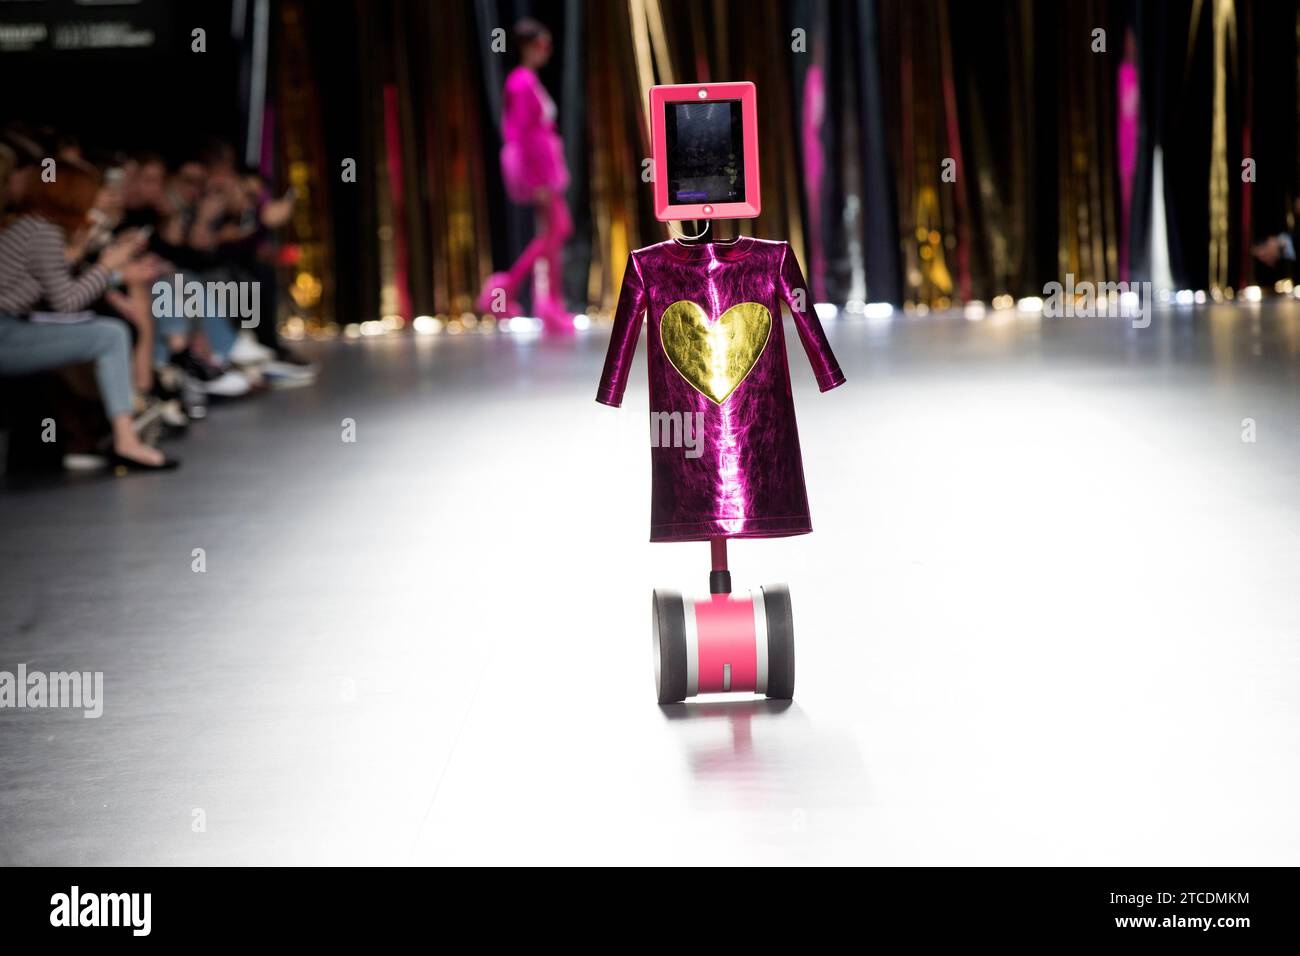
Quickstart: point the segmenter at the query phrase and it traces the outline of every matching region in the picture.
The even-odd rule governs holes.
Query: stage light
[[[576,330],[585,330],[589,328],[591,324],[591,320],[589,316],[585,314],[576,314],[573,319],[573,325]]]
[[[1204,290],[1197,290],[1194,294],[1194,302],[1197,304],[1204,304],[1207,300],[1206,294]]]
[[[838,314],[838,307],[833,303],[824,302],[814,303],[814,309],[815,313],[820,320],[831,320],[836,318]]]
[[[356,339],[360,338],[362,333],[360,326],[356,323],[348,323],[344,328],[343,333],[345,338],[350,339]]]
[[[963,311],[964,317],[968,320],[975,321],[982,320],[986,314],[986,309],[985,305],[982,301],[975,300],[965,303]]]
[[[1017,302],[1017,311],[1024,313],[1041,313],[1043,308],[1043,301],[1041,297],[1033,296],[1021,298]]]
[[[402,316],[394,314],[390,314],[382,317],[380,321],[386,331],[397,331],[404,327],[406,321]]]
[[[1252,302],[1260,302],[1262,299],[1262,292],[1259,286],[1255,285],[1242,288],[1242,297],[1245,301]]]
[[[504,323],[507,331],[511,333],[523,333],[540,332],[543,328],[543,323],[540,318],[528,316],[516,316],[511,318]]]
[[[1293,283],[1291,279],[1287,278],[1283,278],[1276,282],[1274,288],[1276,293],[1281,294],[1290,294],[1293,290]]]
[[[845,311],[851,314],[861,314],[865,307],[865,303],[861,300],[854,299],[846,302]]]
[[[413,321],[413,328],[417,334],[434,334],[442,331],[443,323],[438,319],[432,316],[426,315],[419,315]]]
[[[1195,300],[1195,294],[1190,290],[1183,289],[1177,291],[1175,298],[1176,304],[1185,306],[1193,304]]]
[[[888,318],[892,315],[894,310],[892,304],[885,302],[879,302],[875,303],[867,303],[862,306],[862,312],[865,317],[869,319],[877,319]]]
[[[1003,294],[993,298],[992,305],[995,310],[1001,311],[1010,309],[1014,304],[1014,298],[1008,294]]]

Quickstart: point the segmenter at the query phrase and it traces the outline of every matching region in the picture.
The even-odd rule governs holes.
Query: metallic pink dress
[[[846,381],[813,309],[800,268],[787,243],[742,237],[732,242],[689,245],[670,240],[632,252],[626,270],[597,400],[610,406],[620,406],[640,332],[642,312],[648,314],[648,358],[652,459],[651,542],[796,535],[812,531],[779,305],[787,303],[822,392]]]

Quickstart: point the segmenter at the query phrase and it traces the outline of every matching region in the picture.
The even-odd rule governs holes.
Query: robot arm
[[[801,340],[813,369],[820,390],[824,392],[844,384],[845,378],[834,355],[811,301],[807,285],[796,258],[786,242],[784,246],[780,276],[781,296],[790,308]]]
[[[596,400],[601,403],[614,407],[620,407],[638,340],[646,304],[646,294],[636,257],[630,254],[626,265],[613,328]]]

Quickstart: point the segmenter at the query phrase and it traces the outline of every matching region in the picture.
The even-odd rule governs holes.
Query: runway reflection
[[[694,785],[693,797],[700,806],[728,805],[747,810],[786,809],[797,812],[812,806],[863,806],[870,802],[868,778],[854,737],[818,728],[796,701],[760,700],[709,700],[660,707],[682,752]]]

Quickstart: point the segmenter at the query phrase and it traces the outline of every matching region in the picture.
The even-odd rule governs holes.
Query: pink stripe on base
[[[713,595],[710,600],[696,601],[695,607],[698,641],[698,693],[714,693],[723,691],[724,665],[730,664],[730,691],[755,691],[757,673],[755,623],[752,598],[748,596],[738,599],[728,595]]]

